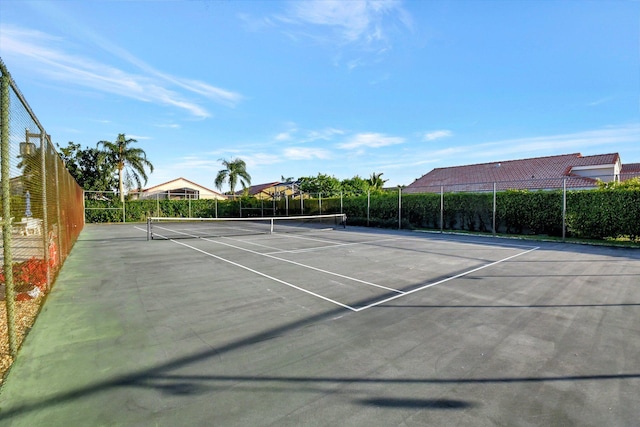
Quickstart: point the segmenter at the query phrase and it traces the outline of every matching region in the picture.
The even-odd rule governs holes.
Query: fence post
[[[341,190],[340,197],[340,214],[343,214],[343,193]]]
[[[322,193],[318,193],[318,200],[319,214],[322,214]]]
[[[46,140],[43,136],[43,132],[40,128],[41,134],[30,134],[26,131],[26,140],[28,143],[29,136],[40,136],[41,158],[41,171],[42,175],[41,179],[42,191],[43,215],[43,224],[42,237],[44,252],[44,257],[47,267],[47,288],[50,288],[51,284],[51,266],[48,248],[49,219],[48,217],[47,178],[46,155],[47,147]]]
[[[440,232],[443,233],[444,217],[444,186],[441,185],[440,200]]]
[[[368,191],[367,196],[367,226],[370,226],[370,191]]]
[[[496,234],[496,214],[497,210],[496,197],[496,184],[494,181],[493,186],[493,221],[492,225],[493,229],[493,235],[495,238]]]
[[[401,210],[402,196],[401,198],[402,191],[402,187],[400,186],[398,186],[398,228],[400,231],[401,227]]]
[[[566,209],[567,205],[566,200],[566,178],[567,177],[563,178],[563,204],[562,225],[562,241],[565,242],[566,234]]]
[[[5,281],[6,291],[5,300],[8,332],[9,346],[11,356],[15,357],[17,353],[17,346],[15,330],[15,298],[12,265],[11,241],[10,176],[10,150],[9,127],[9,110],[10,106],[9,85],[10,76],[5,73],[4,67],[2,63],[1,78],[0,122],[1,130],[1,165],[2,197],[2,211],[3,249],[5,272]]]

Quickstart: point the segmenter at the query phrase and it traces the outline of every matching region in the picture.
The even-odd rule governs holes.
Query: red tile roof
[[[640,163],[634,163],[630,164],[624,164],[621,169],[620,176],[621,181],[637,177],[640,177]]]
[[[572,168],[579,167],[605,165],[613,165],[619,161],[619,155],[614,153],[590,156],[583,156],[579,153],[497,162],[434,169],[405,188],[405,192],[440,192],[440,186],[450,187],[445,191],[492,191],[494,181],[499,189],[543,189],[562,188],[564,177],[571,177],[567,181],[567,186],[573,188],[590,188],[596,186],[596,180],[592,178],[582,177],[572,173]]]
[[[281,183],[278,182],[271,182],[273,183],[269,183],[254,185],[247,188],[247,194],[253,196],[260,193],[265,190],[272,187],[277,185]],[[237,191],[234,193],[237,195],[243,195],[245,192],[244,188],[243,190]]]

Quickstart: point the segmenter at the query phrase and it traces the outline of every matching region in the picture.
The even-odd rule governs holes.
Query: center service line
[[[387,287],[351,277],[337,273],[325,270],[319,268],[278,257],[273,255],[262,253],[255,251],[219,241],[205,238],[200,238],[203,240],[237,249],[243,251],[277,260],[324,273],[352,281],[394,292],[400,295],[404,294],[404,292],[399,290]]]
[[[190,245],[170,239],[173,243],[184,246],[211,257],[230,264],[266,278],[303,292],[337,305],[356,312],[357,310],[349,306],[310,291],[300,287],[279,279],[232,261],[210,253]]]

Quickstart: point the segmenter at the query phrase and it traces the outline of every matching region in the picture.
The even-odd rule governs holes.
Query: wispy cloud
[[[594,107],[611,101],[615,98],[611,96],[608,97],[600,98],[600,99],[587,103],[587,106],[592,107]]]
[[[154,69],[122,49],[112,46],[105,42],[98,45],[113,54],[137,67],[142,73],[131,73],[88,57],[68,52],[65,47],[67,40],[38,31],[4,24],[0,29],[0,34],[4,56],[12,56],[24,62],[27,66],[53,80],[75,86],[80,86],[145,102],[152,102],[169,106],[188,111],[192,115],[199,118],[204,118],[212,116],[201,103],[189,98],[176,89],[181,89],[196,95],[230,106],[236,105],[243,98],[240,94],[215,87],[204,82],[172,76]]]
[[[438,139],[449,137],[450,137],[454,134],[449,130],[438,130],[434,131],[428,132],[424,134],[423,139],[425,141],[432,141]]]
[[[290,123],[287,130],[284,131],[277,134],[274,139],[279,142],[294,141],[298,143],[307,143],[320,140],[329,141],[340,135],[344,135],[345,131],[335,128],[331,128],[331,127],[318,130],[307,130],[301,129],[294,123]]]
[[[282,30],[290,37],[295,40],[306,39],[328,46],[348,47],[377,54],[382,54],[389,50],[392,43],[392,33],[399,28],[411,30],[413,26],[411,15],[402,7],[402,2],[398,0],[312,0],[308,1],[290,1],[285,12],[269,19],[269,23],[279,23]],[[345,59],[348,68],[353,69],[367,62],[363,57]]]
[[[401,137],[388,136],[380,133],[361,133],[356,135],[349,140],[338,145],[339,148],[349,149],[366,148],[364,147],[373,148],[378,148],[391,145],[401,144],[405,142],[405,139]]]
[[[284,157],[289,160],[301,160],[324,159],[331,159],[331,153],[327,150],[318,148],[302,147],[290,147],[283,150]]]

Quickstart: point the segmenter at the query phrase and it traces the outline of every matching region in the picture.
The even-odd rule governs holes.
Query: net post
[[[150,235],[151,229],[150,230],[151,225],[150,221],[150,217],[147,217],[147,235],[147,241],[151,240],[150,239]]]
[[[274,226],[274,218],[272,218],[274,217],[270,218],[270,230],[269,234],[273,234]]]

